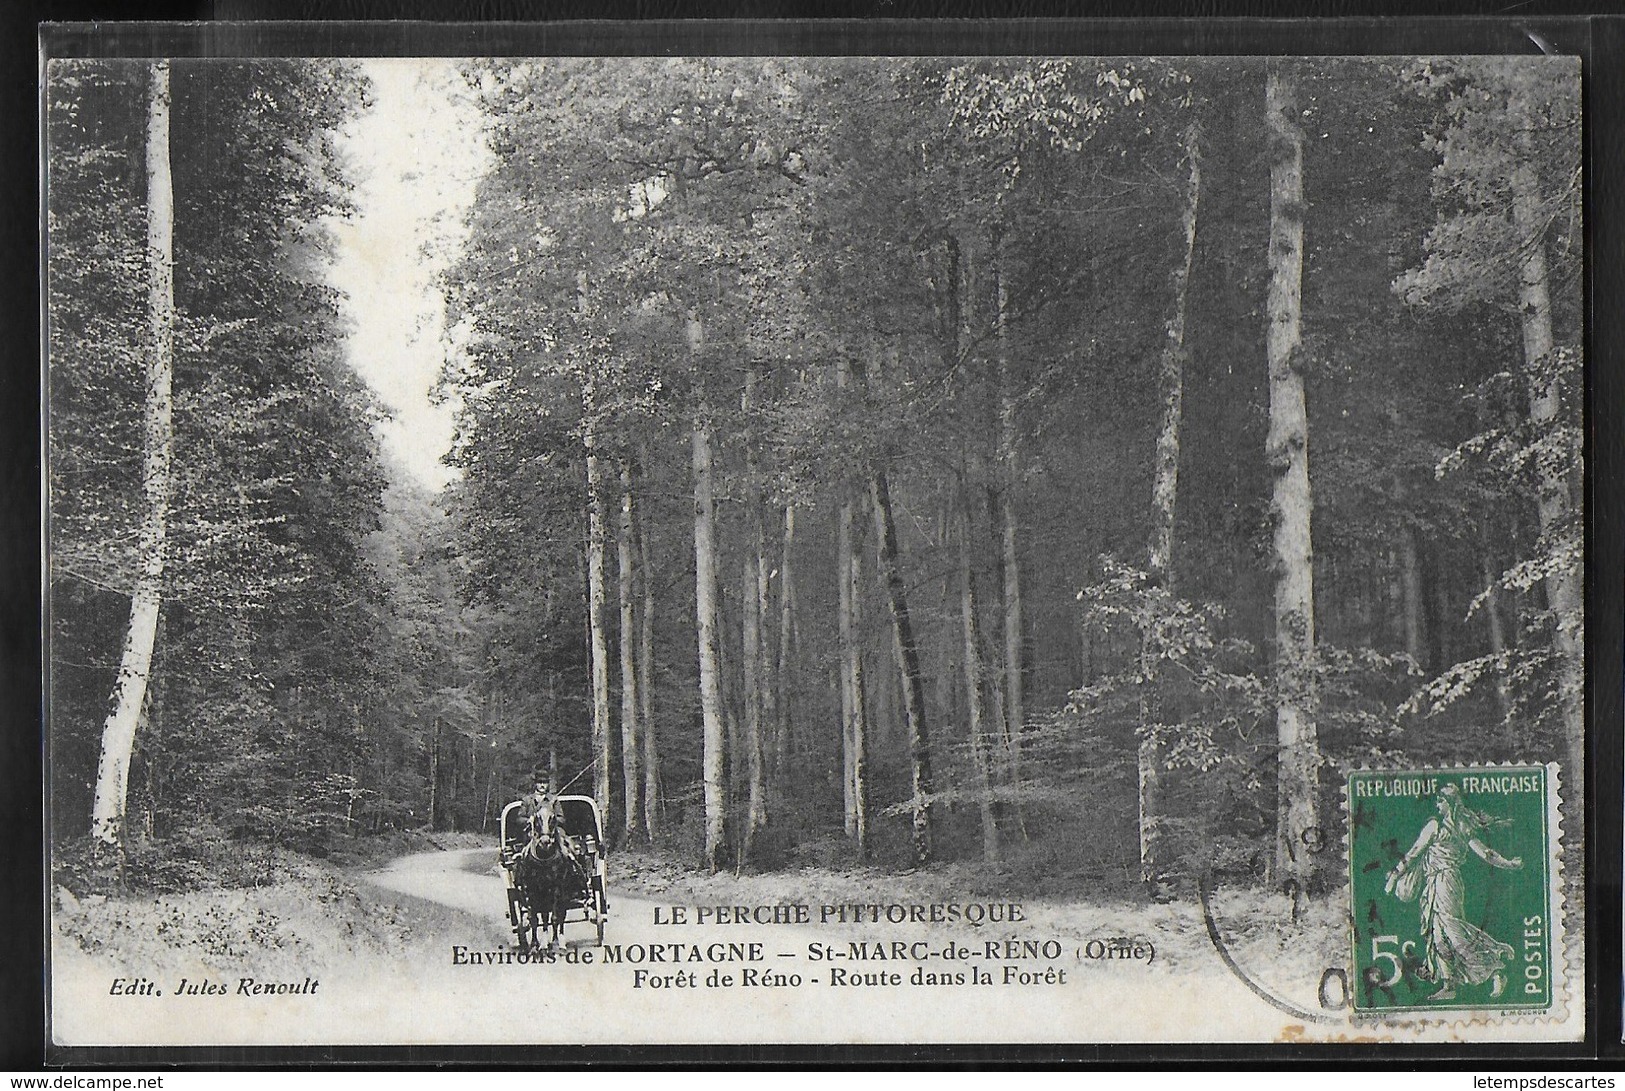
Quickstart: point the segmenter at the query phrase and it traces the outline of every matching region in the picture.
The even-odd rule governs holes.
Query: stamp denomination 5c
[[[1556,767],[1525,765],[1353,772],[1348,781],[1350,885],[1354,976],[1351,984],[1356,1012],[1477,1011],[1551,1011],[1562,957],[1555,810]]]

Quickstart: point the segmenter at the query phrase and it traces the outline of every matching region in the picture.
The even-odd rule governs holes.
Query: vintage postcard
[[[42,69],[48,454],[49,1023],[56,1046],[1578,1042],[1586,1033],[1580,61],[1564,56],[214,58],[48,58]]]

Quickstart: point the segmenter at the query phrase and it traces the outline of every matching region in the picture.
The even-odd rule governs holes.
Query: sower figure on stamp
[[[1421,922],[1427,957],[1417,976],[1441,984],[1429,1000],[1453,999],[1458,985],[1476,985],[1495,978],[1492,995],[1499,996],[1505,984],[1501,972],[1514,949],[1465,920],[1462,868],[1469,850],[1493,867],[1510,870],[1522,868],[1522,858],[1507,858],[1485,845],[1478,835],[1488,827],[1508,824],[1508,820],[1491,818],[1465,805],[1456,786],[1448,783],[1439,791],[1435,804],[1439,816],[1428,821],[1412,847],[1387,876],[1385,890],[1408,902],[1420,895]]]

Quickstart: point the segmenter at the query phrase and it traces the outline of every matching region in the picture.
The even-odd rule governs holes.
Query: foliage
[[[1551,78],[1552,65],[1529,61],[1490,65],[1479,58],[1421,61],[1406,72],[1415,93],[1440,106],[1441,114],[1425,141],[1436,157],[1430,178],[1437,209],[1421,262],[1394,279],[1393,291],[1413,307],[1446,311],[1474,308],[1495,313],[1509,339],[1520,338],[1529,349],[1482,370],[1469,395],[1481,408],[1476,429],[1440,455],[1434,473],[1441,480],[1481,480],[1537,526],[1476,590],[1465,614],[1494,615],[1504,600],[1515,604],[1520,638],[1443,669],[1409,699],[1403,710],[1437,716],[1489,682],[1500,692],[1502,724],[1523,724],[1530,735],[1562,738],[1558,712],[1581,707],[1579,651],[1554,651],[1554,646],[1578,649],[1579,616],[1568,616],[1556,596],[1576,585],[1582,571],[1583,535],[1578,499],[1581,441],[1577,411],[1580,376],[1579,315],[1568,290],[1579,278],[1579,103]],[[1531,285],[1552,298],[1548,314],[1531,302]]]
[[[493,153],[443,284],[451,335],[440,393],[460,404],[452,486],[433,495],[381,460],[371,431],[379,413],[343,358],[340,301],[323,284],[324,220],[346,213],[350,187],[332,133],[368,96],[344,63],[177,62],[177,504],[158,670],[134,776],[134,855],[186,838],[317,852],[363,829],[483,827],[532,762],[553,760],[565,781],[591,760],[586,440],[605,469],[613,515],[624,469],[649,554],[652,699],[671,845],[698,854],[701,763],[691,431],[713,431],[723,703],[740,769],[750,565],[765,560],[772,699],[783,726],[756,863],[771,867],[844,852],[837,512],[856,512],[856,651],[865,675],[875,859],[906,856],[912,754],[871,501],[884,477],[898,537],[895,565],[915,630],[944,859],[974,856],[984,802],[1004,833],[1009,876],[1132,874],[1140,743],[1162,763],[1161,829],[1179,879],[1215,870],[1249,878],[1272,835],[1275,709],[1287,684],[1313,690],[1327,785],[1343,766],[1475,753],[1540,760],[1555,753],[1571,682],[1553,640],[1578,626],[1549,600],[1580,565],[1577,84],[1567,63],[1484,59],[1294,61],[1305,146],[1302,370],[1309,404],[1318,656],[1299,679],[1275,679],[1265,350],[1270,149],[1263,134],[1262,60],[552,58],[461,62],[460,76]],[[49,74],[53,747],[58,827],[75,830],[128,592],[138,482],[141,262],[139,67],[69,62]],[[1163,399],[1157,380],[1176,292],[1186,299],[1173,564],[1156,578],[1142,568]],[[1549,259],[1554,349],[1525,359],[1516,272],[1536,252]],[[1186,281],[1182,185],[1190,163],[1201,165],[1201,211]],[[165,848],[147,883],[205,882],[188,849]],[[970,585],[984,677],[970,693],[961,590]],[[1534,172],[1536,238],[1520,236],[1509,186]],[[992,777],[983,788],[970,735],[970,699],[979,699]],[[1003,637],[1014,556],[1024,612],[1014,653]],[[1003,719],[1011,665],[1025,685],[1026,723]]]
[[[175,484],[158,655],[132,778],[129,835],[166,843],[199,825],[245,835],[257,827],[278,843],[313,846],[329,806],[324,777],[349,775],[359,749],[356,719],[373,679],[362,654],[376,633],[379,584],[362,562],[360,543],[373,526],[383,478],[371,429],[378,410],[340,353],[340,301],[322,279],[328,243],[320,224],[347,211],[348,183],[334,143],[336,126],[366,103],[363,82],[344,62],[175,62],[171,156],[176,208]],[[128,612],[140,451],[134,430],[141,404],[143,183],[145,66],[126,62],[64,62],[48,81],[47,146],[51,173],[50,378],[52,538],[52,726],[54,822],[63,834],[82,828],[98,730]]]
[[[1247,662],[1252,650],[1244,641],[1217,635],[1224,608],[1214,604],[1196,604],[1180,599],[1145,572],[1104,555],[1099,562],[1103,578],[1075,596],[1083,605],[1081,623],[1109,636],[1121,634],[1137,642],[1141,651],[1119,671],[1073,691],[1062,714],[1082,728],[1123,719],[1137,720],[1135,736],[1156,742],[1166,767],[1208,772],[1235,757],[1220,738],[1250,737],[1272,707],[1258,679],[1232,669]]]

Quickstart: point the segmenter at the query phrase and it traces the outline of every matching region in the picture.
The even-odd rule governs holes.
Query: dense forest
[[[1561,59],[823,59],[468,60],[457,67],[465,102],[493,155],[443,283],[450,334],[440,394],[461,406],[451,485],[435,491],[394,463],[375,435],[382,411],[344,355],[344,300],[323,277],[353,186],[334,133],[370,106],[364,67],[340,62],[53,63],[48,74],[51,817],[58,844],[110,845],[148,881],[195,879],[210,846],[251,844],[323,854],[338,840],[403,827],[486,829],[536,762],[601,804],[614,839],[715,869],[979,860],[1019,881],[1055,874],[1169,894],[1217,871],[1311,891],[1338,881],[1343,772],[1361,766],[1561,761],[1566,801],[1580,804],[1583,678],[1578,67]]]

